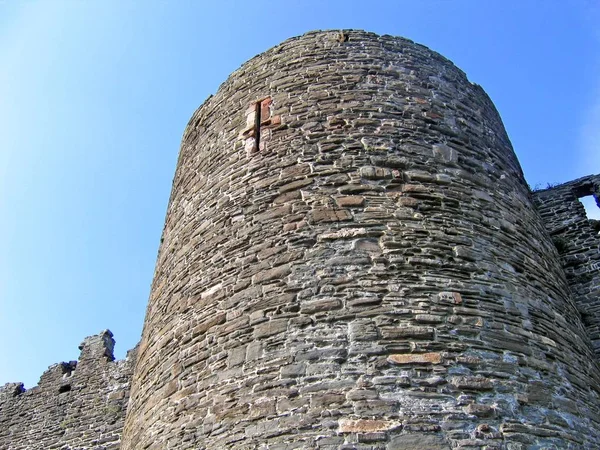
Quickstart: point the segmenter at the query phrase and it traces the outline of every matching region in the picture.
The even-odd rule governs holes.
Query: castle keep
[[[430,449],[594,449],[600,447],[600,256],[597,224],[587,218],[578,197],[600,194],[600,175],[590,176],[533,194],[529,189],[498,114],[488,96],[447,59],[409,40],[357,31],[313,32],[287,41],[245,63],[194,114],[184,132],[141,342],[125,361],[112,361],[112,334],[106,331],[83,342],[80,361],[52,366],[33,390],[12,382],[0,389],[0,449],[269,449]]]

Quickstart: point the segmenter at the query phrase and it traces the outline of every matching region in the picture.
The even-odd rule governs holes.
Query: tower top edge
[[[386,48],[385,44],[393,44],[419,49],[427,53],[429,58],[436,60],[458,72],[468,81],[466,73],[443,55],[427,46],[414,41],[406,37],[387,34],[381,34],[360,29],[346,28],[338,29],[320,29],[308,31],[288,38],[266,49],[246,60],[223,81],[216,91],[205,99],[193,113],[183,133],[183,137],[187,136],[188,131],[197,121],[200,113],[214,98],[226,86],[234,80],[243,76],[246,71],[258,62],[271,56],[282,55],[291,50],[290,46],[297,46],[301,41],[320,43],[325,47],[346,46],[354,48],[362,43],[377,42],[381,44],[382,50]],[[475,88],[485,93],[479,84],[470,82]],[[365,47],[365,51],[373,50]]]

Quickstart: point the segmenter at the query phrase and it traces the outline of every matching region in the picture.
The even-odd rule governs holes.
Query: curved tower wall
[[[289,40],[245,63],[195,112],[184,134],[137,363],[123,441],[123,449],[206,448],[330,448],[447,449],[461,445],[471,448],[594,448],[600,443],[598,420],[598,369],[553,247],[533,206],[517,160],[495,108],[485,93],[447,59],[407,39],[350,31],[346,33],[315,32]]]

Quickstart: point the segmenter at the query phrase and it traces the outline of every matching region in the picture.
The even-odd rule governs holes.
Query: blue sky
[[[78,358],[78,345],[84,337],[110,327],[117,341],[116,354],[120,359],[139,339],[181,136],[192,112],[244,61],[287,38],[314,29],[360,28],[379,33],[405,36],[442,53],[467,73],[470,80],[482,85],[497,105],[531,186],[565,181],[600,171],[600,3],[595,0],[437,0],[399,0],[368,2],[347,0],[231,1],[0,1],[0,382],[21,381],[31,388],[50,364]]]

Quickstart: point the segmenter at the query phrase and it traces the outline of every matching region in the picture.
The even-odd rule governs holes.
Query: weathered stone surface
[[[341,308],[342,304],[340,300],[336,298],[319,298],[315,300],[309,301],[302,303],[301,308],[301,312],[308,314],[333,310]]]
[[[442,316],[431,314],[416,314],[415,317],[416,322],[421,323],[426,323],[433,324],[440,323],[444,322],[444,317]]]
[[[257,284],[262,282],[281,279],[286,276],[291,272],[289,265],[284,265],[260,272],[254,276],[252,281]]]
[[[288,324],[287,319],[274,319],[267,322],[263,323],[259,325],[254,328],[254,338],[258,339],[266,337],[286,331]]]
[[[340,41],[338,32],[315,32],[287,41],[246,63],[195,113],[185,131],[159,255],[123,440],[125,449],[157,448],[289,448],[299,442],[301,448],[479,448],[508,448],[525,443],[543,448],[596,448],[600,440],[600,373],[551,241],[536,210],[500,118],[485,93],[450,62],[426,48],[400,38],[350,31]],[[582,253],[564,255],[564,267],[575,267]],[[501,435],[501,424],[516,421],[524,426]],[[260,101],[260,127],[245,112],[257,113]],[[549,428],[558,434],[541,436]]]
[[[125,361],[114,361],[113,353],[114,341],[112,333],[106,330],[99,334],[86,338],[80,346],[81,353],[78,361],[65,362],[52,365],[41,377],[38,385],[26,390],[21,383],[9,383],[0,388],[0,449],[14,450],[61,449],[119,449],[136,355],[136,349],[129,352]]]
[[[393,438],[386,448],[386,450],[451,450],[451,447],[447,441],[440,435],[426,434],[409,434],[397,436]]]
[[[455,304],[457,305],[462,303],[462,296],[457,292],[441,292],[437,295],[439,296],[440,303],[451,304]]]
[[[334,199],[339,207],[354,207],[363,206],[365,202],[365,197],[361,196],[339,196]]]
[[[490,406],[486,405],[478,404],[468,404],[464,409],[467,414],[475,415],[481,417],[488,417],[494,415],[494,408]]]
[[[600,371],[589,340],[598,348],[598,245],[595,224],[582,218],[575,199],[583,193],[598,193],[597,175],[533,195],[543,217],[538,214],[498,114],[483,90],[443,57],[408,40],[356,31],[310,33],[287,41],[244,64],[194,114],[184,134],[133,383],[123,439],[123,449],[289,449],[293,448],[354,449],[507,449],[544,448],[597,449],[600,444]],[[76,385],[61,377],[73,367],[68,363],[51,368],[38,387],[26,392],[13,383],[0,390],[0,448],[117,449],[129,377],[113,383],[110,358],[110,339],[102,338],[86,371],[83,357],[74,372],[91,380]],[[65,410],[78,421],[73,429],[55,421]],[[53,395],[33,401],[49,385]],[[120,408],[116,418],[109,414],[114,401]],[[22,423],[33,418],[30,431]]]
[[[493,383],[488,379],[481,377],[459,376],[455,377],[450,377],[449,383],[460,389],[475,390],[489,390],[493,388]]]
[[[600,359],[600,221],[588,219],[584,208],[578,198],[593,195],[597,205],[600,209],[600,175],[592,175],[532,193],[533,198],[555,247],[560,256],[560,262],[564,270],[577,307],[592,343],[596,355]]]
[[[415,339],[434,339],[434,327],[416,326],[404,326],[402,327],[382,327],[381,330],[382,335],[384,338],[395,339],[400,339],[402,338],[414,340]]]
[[[349,211],[344,209],[324,208],[318,208],[313,210],[309,216],[309,223],[331,222],[346,221],[352,219],[352,215]]]

